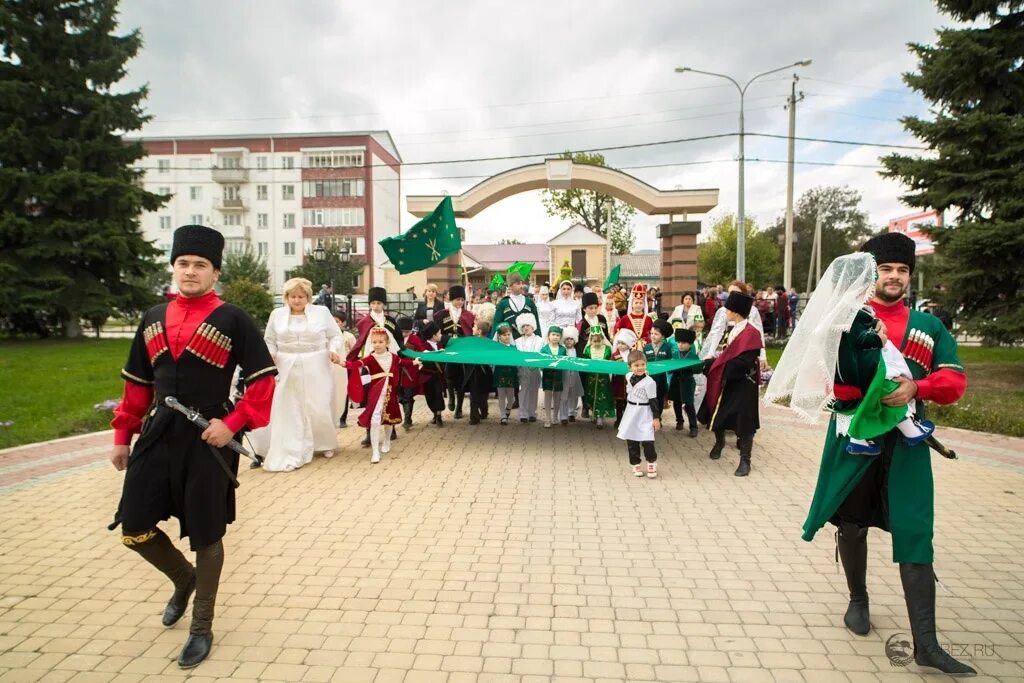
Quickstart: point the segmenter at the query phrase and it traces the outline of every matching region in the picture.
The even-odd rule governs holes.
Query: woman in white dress
[[[310,281],[302,278],[292,278],[284,284],[283,293],[286,306],[274,310],[270,315],[265,333],[265,341],[279,370],[269,425],[249,435],[255,450],[265,456],[263,468],[269,471],[292,471],[310,462],[317,451],[330,458],[337,445],[334,410],[334,376],[330,364],[340,362],[343,340],[340,328],[327,307],[311,304],[312,290]]]
[[[551,324],[554,312],[554,306],[550,299],[549,293],[549,289],[546,285],[540,287],[535,296],[535,303],[537,307],[540,329],[535,333],[543,339],[546,339],[547,331]]]
[[[581,300],[574,298],[574,290],[572,282],[564,279],[559,285],[557,295],[553,301],[553,314],[551,324],[565,329],[569,327],[576,327],[582,317]]]
[[[698,314],[703,315],[700,307],[695,304],[693,293],[687,292],[682,295],[681,305],[676,306],[669,317],[668,321],[674,328],[681,327],[685,329],[692,329],[693,320],[694,316]]]

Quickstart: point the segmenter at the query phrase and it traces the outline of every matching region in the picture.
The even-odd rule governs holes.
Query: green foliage
[[[605,194],[590,190],[570,189],[568,190],[543,190],[542,195],[542,203],[549,216],[580,222],[594,232],[609,239],[611,253],[618,255],[630,253],[635,245],[636,239],[630,222],[636,211],[635,207]],[[605,157],[599,153],[573,153],[568,151],[559,156],[563,159],[571,159],[574,163],[606,166]],[[608,223],[609,215],[608,202],[612,202],[610,229]]]
[[[346,264],[340,261],[340,247],[333,244],[325,247],[325,258],[323,262],[317,262],[310,252],[306,252],[303,264],[289,271],[288,278],[301,277],[310,280],[315,297],[321,285],[331,283],[333,278],[335,295],[348,295],[354,292],[353,286],[354,279],[362,273],[366,263],[360,258],[353,258]]]
[[[131,168],[145,153],[141,143],[126,143],[121,134],[139,129],[148,118],[141,109],[147,88],[114,92],[115,85],[125,77],[125,63],[136,55],[143,42],[138,31],[115,36],[117,0],[56,0],[49,2],[5,2],[0,10],[0,289],[0,318],[8,330],[46,334],[58,330],[71,337],[81,334],[81,319],[102,320],[116,309],[138,309],[154,296],[137,283],[150,273],[159,251],[141,237],[138,214],[157,209],[166,200],[141,188],[142,171]]]
[[[1024,293],[1024,195],[1024,52],[1024,1],[938,0],[938,7],[969,27],[939,30],[936,45],[910,44],[919,61],[919,72],[905,75],[905,82],[930,101],[934,118],[904,117],[904,127],[930,148],[927,156],[893,154],[883,158],[883,175],[900,180],[909,190],[902,198],[910,206],[948,211],[952,223],[931,233],[943,262],[938,277],[944,289],[943,301],[948,310],[958,310],[957,321],[971,333],[982,335],[991,343],[1009,343],[1024,340],[1024,308],[1019,304]]]
[[[698,244],[697,255],[698,279],[702,282],[713,284],[725,284],[736,277],[736,241],[737,235],[735,215],[725,215],[718,219],[711,229],[711,237],[708,241]],[[759,231],[752,218],[746,218],[745,243],[746,281],[758,288],[774,283],[773,279],[779,268],[779,258],[777,247],[766,232]]]
[[[820,209],[822,219],[822,271],[836,258],[856,250],[873,232],[866,213],[860,208],[861,194],[850,187],[822,186],[805,191],[799,198],[794,207],[793,233],[794,237],[792,275],[793,286],[800,291],[805,291],[817,217]],[[772,275],[771,284],[783,283],[785,219],[784,213],[765,233],[777,250],[778,268]]]
[[[270,281],[270,273],[264,258],[255,255],[251,248],[247,246],[243,251],[226,253],[223,258],[220,279],[220,283],[225,286],[238,278],[245,278],[258,283],[265,287],[269,287]]]
[[[236,277],[230,283],[223,287],[222,297],[225,302],[231,303],[245,310],[261,326],[266,323],[274,307],[273,298],[264,285],[245,277]]]
[[[514,238],[505,238],[507,239],[502,239],[498,241],[498,245],[515,245],[524,244],[521,240]]]

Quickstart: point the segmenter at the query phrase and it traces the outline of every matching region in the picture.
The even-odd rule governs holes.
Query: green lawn
[[[0,428],[0,448],[110,428],[111,412],[94,410],[94,404],[121,397],[123,384],[118,374],[127,356],[130,343],[129,339],[90,340],[49,340],[0,342],[0,422],[13,421],[13,426]]]
[[[94,410],[94,404],[121,397],[122,380],[118,377],[130,344],[128,339],[90,340],[75,341],[56,340],[0,342],[0,422],[14,421],[13,427],[0,427],[0,448],[106,429],[112,416],[109,412]],[[960,355],[969,377],[967,395],[958,405],[946,407],[930,406],[929,414],[938,424],[1024,437],[1024,349],[960,348]],[[782,350],[770,347],[767,358],[774,367]]]

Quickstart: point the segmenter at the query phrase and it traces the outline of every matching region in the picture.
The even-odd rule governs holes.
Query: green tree
[[[264,326],[274,306],[273,298],[264,285],[254,280],[244,277],[236,277],[222,289],[222,297],[224,301],[238,306],[250,314],[260,327]]]
[[[698,279],[703,282],[711,284],[725,284],[736,277],[736,224],[734,215],[725,215],[718,219],[711,229],[711,236],[708,241],[698,244],[697,257]],[[745,234],[746,276],[748,282],[756,287],[763,287],[773,283],[773,277],[778,269],[778,254],[776,246],[766,232],[759,231],[752,219],[746,218]]]
[[[932,121],[911,115],[902,119],[903,126],[931,150],[927,155],[892,154],[882,159],[884,176],[900,180],[910,190],[901,199],[910,206],[951,212],[951,223],[932,232],[943,270],[935,275],[942,286],[947,310],[958,311],[957,321],[970,332],[984,336],[989,342],[1004,343],[1024,340],[1024,263],[1019,256],[1024,252],[1024,68],[1024,2],[1020,0],[936,0],[937,7],[967,27],[940,29],[936,45],[909,44],[917,57],[919,72],[904,74],[904,81],[931,102]]]
[[[610,241],[610,249],[613,254],[625,254],[632,251],[636,241],[631,222],[636,210],[632,205],[620,201],[609,195],[590,190],[570,189],[568,190],[543,190],[542,195],[542,203],[549,216],[580,222],[586,227]],[[568,152],[559,155],[563,159],[571,159],[574,163],[601,166],[607,166],[604,156],[600,153]],[[611,203],[611,223],[609,227],[609,203]]]
[[[223,258],[220,279],[221,285],[227,285],[237,278],[243,277],[268,287],[270,282],[270,272],[264,259],[254,254],[248,245],[243,251],[226,253]]]
[[[116,36],[117,0],[27,0],[0,4],[0,317],[17,330],[44,333],[60,329],[68,338],[81,335],[81,319],[103,320],[117,308],[139,308],[154,295],[138,284],[151,271],[159,251],[143,239],[139,225],[140,212],[156,210],[166,200],[141,188],[142,171],[132,165],[146,153],[140,143],[124,141],[122,134],[139,129],[148,118],[142,108],[147,88],[114,92],[126,73],[125,63],[136,55],[143,42],[138,30]]]
[[[315,296],[321,285],[331,283],[333,278],[335,295],[348,295],[354,292],[353,283],[356,277],[362,274],[365,266],[364,260],[360,258],[351,258],[348,263],[342,263],[340,259],[340,247],[333,245],[325,246],[325,258],[323,262],[316,261],[311,252],[307,252],[301,265],[289,271],[288,277],[300,277],[308,279],[312,284]]]
[[[822,186],[808,190],[801,195],[794,208],[793,232],[794,236],[792,275],[793,286],[802,292],[806,287],[806,280],[810,263],[816,221],[820,210],[822,221],[822,271],[834,259],[857,249],[873,232],[866,213],[860,208],[861,196],[857,190],[844,186]],[[783,283],[785,219],[784,213],[765,233],[775,247],[779,266],[776,272],[772,274],[772,284]]]
[[[524,244],[521,240],[514,238],[505,238],[507,239],[502,239],[498,241],[498,245],[515,245]]]

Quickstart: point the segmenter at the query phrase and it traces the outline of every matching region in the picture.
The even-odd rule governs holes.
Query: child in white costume
[[[518,369],[519,381],[519,414],[521,423],[536,422],[538,397],[541,381],[541,370],[523,367]],[[530,313],[523,313],[516,318],[516,326],[522,335],[514,342],[516,350],[530,352],[540,352],[545,344],[545,340],[535,334],[535,317]]]
[[[642,351],[633,350],[629,352],[628,359],[631,371],[625,376],[626,406],[617,433],[617,437],[627,441],[628,454],[634,476],[641,477],[645,475],[640,456],[641,446],[647,463],[646,476],[654,479],[657,475],[657,456],[654,443],[655,431],[660,430],[660,419],[661,407],[658,401],[656,383],[646,372],[646,359]]]
[[[577,408],[583,395],[583,388],[580,373],[571,371],[566,371],[563,376],[563,388],[559,416],[560,422],[564,425],[576,421]],[[563,329],[563,340],[568,357],[577,357],[576,349],[579,335],[578,331],[574,326]]]

